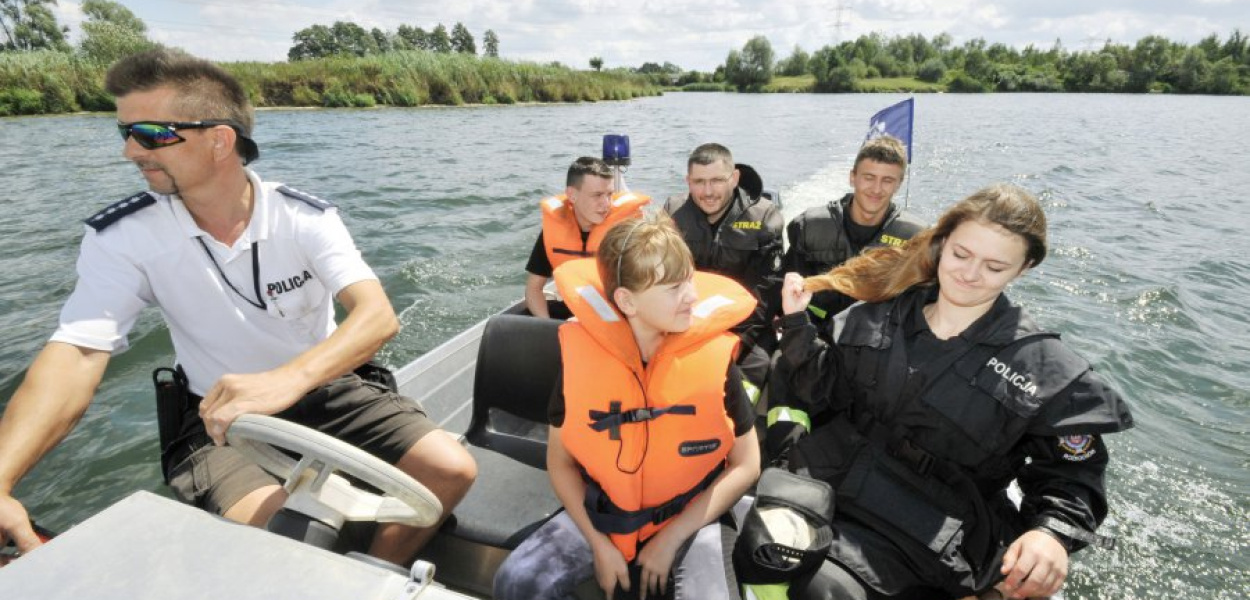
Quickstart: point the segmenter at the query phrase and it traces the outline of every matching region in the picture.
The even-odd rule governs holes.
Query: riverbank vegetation
[[[484,56],[478,56],[472,35],[458,22],[449,35],[442,24],[427,33],[419,28],[402,26],[394,33],[370,31],[345,22],[330,27],[314,26],[296,33],[289,62],[270,63],[254,62],[221,63],[240,80],[256,107],[347,107],[496,104],[622,100],[661,93],[661,87],[646,76],[628,70],[582,71],[560,65],[510,61],[498,57],[499,38],[489,30],[484,37]],[[77,48],[70,47],[41,0],[28,0],[26,8],[42,26],[20,30],[38,32],[38,37],[6,36],[14,44],[0,45],[0,116],[113,110],[113,99],[103,90],[103,76],[110,64],[124,55],[157,46],[146,38],[146,26],[126,8],[110,0],[88,0],[81,5],[88,20],[83,25],[83,40]]]
[[[767,37],[755,36],[740,49],[732,49],[714,72],[687,71],[669,62],[605,69],[603,57],[592,56],[585,71],[554,63],[517,62],[499,58],[500,38],[490,29],[483,34],[481,57],[472,33],[460,22],[449,29],[440,23],[429,31],[404,24],[389,32],[341,21],[330,25],[316,25],[294,32],[287,63],[238,62],[221,65],[242,80],[255,106],[334,107],[407,106],[620,100],[661,93],[662,89],[791,93],[800,92],[1104,92],[1250,95],[1250,40],[1237,29],[1224,40],[1213,34],[1191,46],[1151,35],[1129,45],[1106,41],[1100,50],[1069,51],[1058,39],[1050,48],[1015,48],[978,38],[956,45],[947,33],[928,38],[918,34],[890,37],[875,33],[808,52],[797,46],[784,58],[777,58]],[[147,36],[146,24],[122,5],[111,0],[86,0],[80,5],[85,17],[78,47],[72,47],[49,7],[56,0],[0,0],[0,116],[113,110],[112,98],[103,90],[103,75],[110,64],[122,56],[156,46]]]
[[[678,84],[728,83],[740,91],[876,92],[880,91],[1173,93],[1242,95],[1250,93],[1250,39],[1236,30],[1224,40],[1213,34],[1191,46],[1150,35],[1129,46],[1106,41],[1100,50],[1068,51],[1058,39],[1051,48],[1041,49],[1032,45],[1019,49],[977,38],[956,46],[946,33],[928,39],[918,34],[888,38],[878,32],[834,45],[827,45],[810,54],[797,45],[787,57],[776,61],[769,41],[761,35],[751,39],[740,49],[730,50],[724,64],[711,74],[682,74]],[[804,89],[801,82],[810,82]]]
[[[225,63],[221,65],[240,80],[256,107],[349,107],[487,104],[509,104],[521,102],[566,102],[622,100],[660,93],[660,88],[644,77],[629,73],[576,71],[565,67],[415,50],[360,57],[336,57],[281,63]],[[47,50],[34,52],[0,54],[0,116],[113,110],[113,99],[103,90],[103,77],[108,64],[75,54]]]
[[[368,107],[378,105],[405,106],[483,104],[511,104],[519,102],[565,102],[623,100],[660,93],[660,89],[643,77],[628,74],[576,71],[566,67],[470,56],[462,54],[442,54],[421,50],[404,50],[360,57],[341,56],[281,63],[228,63],[222,65],[239,79],[256,106],[283,106]]]

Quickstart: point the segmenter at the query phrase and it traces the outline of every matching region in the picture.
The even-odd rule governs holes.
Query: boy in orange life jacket
[[[592,577],[611,599],[625,597],[738,598],[737,584],[727,566],[733,536],[723,536],[720,522],[759,475],[759,449],[753,426],[754,412],[733,359],[739,341],[727,330],[751,314],[756,302],[749,292],[727,277],[695,272],[690,251],[667,215],[657,215],[618,223],[606,234],[595,260],[575,260],[555,269],[556,284],[576,318],[560,328],[563,373],[549,408],[548,470],[554,490],[566,509],[539,529],[507,558],[495,577],[495,599],[560,599],[570,597],[577,586]]]
[[[526,265],[527,277],[525,292],[526,307],[533,316],[568,319],[567,308],[559,305],[549,306],[542,289],[551,277],[554,269],[565,262],[578,258],[593,257],[605,233],[613,224],[635,216],[651,200],[647,196],[630,192],[613,192],[614,172],[603,160],[592,157],[580,157],[570,165],[566,178],[565,194],[544,198],[541,203],[542,228]]]

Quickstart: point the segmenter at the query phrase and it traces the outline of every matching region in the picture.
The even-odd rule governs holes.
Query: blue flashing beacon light
[[[610,166],[616,167],[623,166],[628,166],[631,164],[629,143],[628,135],[608,134],[603,136],[603,160]]]

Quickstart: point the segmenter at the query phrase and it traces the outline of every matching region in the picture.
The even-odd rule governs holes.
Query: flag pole
[[[906,101],[908,106],[907,117],[907,168],[905,169],[906,185],[904,210],[909,207],[911,177],[910,172],[913,157],[912,148],[912,139],[914,131],[914,95]]]
[[[910,160],[905,171],[905,186],[906,184],[905,197],[904,207],[905,211],[909,206],[910,188],[911,179],[910,175]]]

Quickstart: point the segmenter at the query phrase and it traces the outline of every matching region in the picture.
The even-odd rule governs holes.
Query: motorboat
[[[355,552],[342,553],[265,530],[235,523],[143,490],[130,495],[0,570],[0,585],[5,598],[42,600],[78,598],[143,600],[172,598],[445,600],[488,598],[495,569],[522,538],[560,509],[545,474],[545,410],[558,365],[556,321],[525,316],[521,302],[451,339],[395,372],[401,394],[420,400],[430,415],[450,432],[460,435],[479,464],[479,480],[414,565],[401,567]],[[330,525],[372,521],[430,525],[442,510],[435,497],[405,474],[349,445],[289,422],[258,415],[243,415],[231,428],[226,438],[268,470],[285,477],[290,496],[284,510],[294,510]]]
[[[262,529],[239,524],[146,491],[136,492],[66,531],[37,550],[0,569],[0,586],[5,598],[50,600],[90,598],[97,600],[217,599],[382,600],[446,600],[490,598],[495,571],[515,547],[562,508],[546,476],[547,405],[559,371],[558,320],[530,317],[521,301],[459,334],[394,372],[399,393],[420,402],[429,416],[462,441],[478,464],[478,479],[412,566],[397,566],[353,550],[353,540],[367,540],[374,522],[397,522],[426,527],[442,513],[438,500],[421,485],[395,468],[347,444],[292,423],[260,415],[241,415],[227,433],[227,440],[267,470],[283,478],[290,497],[279,515],[288,517],[283,524]],[[604,156],[617,172],[616,188],[625,188],[620,169],[629,164],[627,140],[605,138]],[[763,189],[758,174],[744,164],[749,173],[744,187],[780,202],[779,193]],[[592,579],[581,591],[586,598],[603,597]]]

